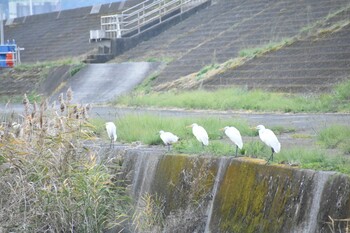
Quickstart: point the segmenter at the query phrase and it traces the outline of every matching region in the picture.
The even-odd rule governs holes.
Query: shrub
[[[40,107],[35,103],[31,105],[26,95],[23,102],[24,106],[24,122],[15,122],[10,118],[0,126],[0,152],[1,156],[0,163],[0,225],[5,232],[102,232],[102,230],[119,224],[126,219],[127,199],[122,188],[118,186],[113,182],[115,178],[109,171],[105,163],[98,162],[96,152],[83,145],[83,140],[92,140],[94,136],[91,130],[91,126],[88,122],[89,105],[81,106],[71,104],[72,92],[67,91],[67,101],[60,95],[60,108],[49,107],[47,102],[43,102]]]

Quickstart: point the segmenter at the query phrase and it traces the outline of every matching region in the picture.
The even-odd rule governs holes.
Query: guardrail
[[[120,14],[110,15],[101,17],[101,30],[104,31],[106,38],[120,38],[126,35],[131,33],[135,34],[139,33],[148,28],[147,25],[153,25],[157,24],[162,23],[164,17],[172,14],[174,16],[179,14],[209,0],[146,0],[126,10],[125,10]]]

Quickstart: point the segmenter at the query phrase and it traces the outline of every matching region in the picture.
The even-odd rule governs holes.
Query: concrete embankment
[[[348,176],[333,172],[326,172],[300,169],[276,165],[265,165],[265,161],[248,158],[197,156],[175,155],[167,154],[163,151],[148,149],[118,149],[112,152],[122,166],[121,178],[125,180],[130,193],[133,197],[138,211],[145,207],[145,196],[153,198],[158,204],[161,218],[159,226],[153,226],[153,232],[263,232],[275,233],[283,232],[288,233],[301,232],[310,233],[331,232],[327,222],[330,222],[329,216],[335,219],[344,219],[350,217],[350,180]],[[335,221],[334,225],[340,229],[345,229],[345,223]]]

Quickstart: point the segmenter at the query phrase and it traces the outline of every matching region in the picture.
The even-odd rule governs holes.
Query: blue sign
[[[7,44],[5,45],[0,45],[0,67],[13,67],[14,65],[14,57],[16,50],[16,45],[14,44]]]

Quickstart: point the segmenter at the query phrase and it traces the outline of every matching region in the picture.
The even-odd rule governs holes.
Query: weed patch
[[[333,92],[327,94],[308,96],[296,94],[273,93],[260,90],[253,90],[249,91],[241,88],[230,88],[211,91],[203,90],[181,91],[177,92],[173,91],[163,92],[151,92],[147,94],[138,92],[135,92],[130,95],[121,97],[113,103],[123,105],[145,107],[151,106],[156,107],[174,107],[188,109],[204,109],[227,110],[248,110],[264,112],[266,111],[271,112],[350,112],[349,94],[346,88],[350,86],[350,80],[339,84],[334,88]]]
[[[88,121],[89,105],[71,105],[72,91],[66,93],[67,99],[63,99],[63,95],[60,96],[60,108],[51,107],[44,100],[40,106],[35,103],[31,104],[26,95],[23,100],[24,108],[23,121],[16,123],[12,117],[5,117],[6,121],[0,124],[0,200],[1,204],[0,211],[0,221],[1,229],[7,232],[99,232],[117,225],[127,218],[128,204],[129,202],[123,188],[115,185],[116,177],[110,172],[111,166],[99,161],[96,152],[83,145],[84,140],[92,143],[94,137],[92,125]],[[118,170],[118,166],[112,169]]]

